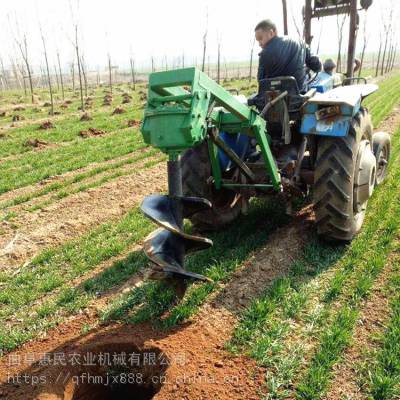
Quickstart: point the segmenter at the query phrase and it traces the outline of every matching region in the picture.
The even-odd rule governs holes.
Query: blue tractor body
[[[358,85],[341,86],[325,92],[317,93],[304,105],[300,134],[342,137],[347,136],[352,118],[359,112],[363,98],[376,91],[379,86],[372,84]]]
[[[299,134],[304,135],[342,137],[347,136],[353,117],[359,112],[363,98],[364,98],[378,89],[377,85],[371,84],[354,85],[334,87],[335,77],[324,72],[320,72],[314,81],[309,87],[309,92],[303,96],[299,94],[293,77],[280,77],[260,82],[259,94],[255,98],[264,102],[266,92],[274,92],[278,94],[286,89],[289,93],[287,105],[291,120],[296,120],[299,126]],[[219,137],[243,160],[247,159],[255,149],[246,133],[236,134],[221,132]],[[219,162],[222,171],[229,171],[234,165],[226,153],[219,148],[218,153]],[[253,104],[262,109],[256,102]]]

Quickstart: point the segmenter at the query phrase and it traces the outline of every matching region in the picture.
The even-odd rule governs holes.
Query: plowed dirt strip
[[[103,171],[95,169],[92,174],[87,175],[82,178],[80,176],[75,180],[71,180],[60,182],[61,187],[57,187],[45,194],[39,191],[30,199],[26,199],[20,204],[8,207],[4,211],[6,215],[10,213],[14,215],[26,212],[31,212],[48,206],[52,203],[59,201],[64,198],[77,193],[85,191],[104,184],[107,182],[120,177],[131,174],[135,171],[141,169],[145,169],[148,163],[154,163],[148,167],[156,164],[160,159],[160,154],[149,148],[144,148],[130,154],[122,165],[113,166]]]
[[[139,203],[146,194],[154,192],[160,192],[166,190],[166,176],[165,165],[157,165],[147,170],[137,170],[131,175],[109,182],[103,186],[70,196],[38,212],[24,214],[14,220],[8,231],[0,238],[0,269],[10,269],[28,261],[36,254],[45,248],[51,247],[78,236],[89,229],[109,219],[118,217],[125,213],[128,209]],[[12,229],[15,223],[18,229]]]
[[[67,179],[73,178],[75,176],[79,174],[87,172],[96,168],[108,165],[117,162],[125,160],[131,157],[135,153],[139,151],[143,151],[143,149],[139,149],[130,154],[126,155],[103,162],[96,162],[84,167],[71,171],[65,173],[61,175],[56,175],[44,180],[34,184],[25,186],[14,190],[3,193],[0,196],[0,207],[4,204],[20,196],[26,195],[30,193],[44,189],[47,186],[55,182],[61,182]],[[117,130],[120,132],[126,130],[130,128]],[[65,145],[70,145],[70,142]],[[22,155],[25,156],[26,152]]]
[[[20,351],[11,353],[0,360],[0,375],[2,383],[7,381],[7,374],[25,373],[32,375],[47,377],[79,373],[78,369],[59,368],[59,366],[47,367],[19,365],[9,365],[9,361],[20,355],[23,360],[26,354],[49,352],[65,353],[84,352],[94,345],[98,348],[104,346],[111,352],[121,348],[135,348],[137,352],[144,352],[148,349],[156,349],[172,361],[179,355],[184,357],[184,366],[171,362],[164,374],[164,384],[157,388],[158,392],[154,399],[258,399],[263,386],[264,369],[256,367],[255,362],[245,357],[234,357],[223,349],[226,338],[230,337],[240,312],[250,301],[256,297],[277,278],[286,274],[290,266],[288,259],[296,259],[302,250],[303,242],[307,238],[312,214],[306,212],[289,225],[272,234],[263,249],[254,254],[232,277],[206,305],[189,321],[171,330],[158,330],[147,324],[122,326],[114,324],[107,327],[100,327],[87,336],[80,338],[82,324],[92,324],[96,322],[95,315],[80,315],[48,333],[45,339],[28,343],[22,347]],[[6,397],[11,399],[62,399],[65,390],[72,390],[64,384],[55,384],[39,385],[33,389],[25,385],[4,384],[2,390]],[[91,308],[101,304],[102,298],[92,303]]]
[[[363,305],[352,339],[352,344],[346,351],[341,362],[335,367],[333,379],[330,384],[330,388],[323,400],[340,400],[344,398],[350,398],[354,400],[366,399],[366,396],[357,383],[359,379],[357,369],[365,359],[366,353],[372,351],[378,344],[375,339],[379,333],[382,333],[389,318],[389,299],[384,289],[391,278],[393,271],[393,262],[399,263],[400,259],[398,255],[391,258],[378,278],[367,300]]]

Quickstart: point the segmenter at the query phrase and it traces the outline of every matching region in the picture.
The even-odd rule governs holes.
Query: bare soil
[[[48,144],[49,143],[45,141],[40,139],[34,138],[32,139],[28,139],[28,140],[24,142],[24,146],[27,147],[39,148],[40,147],[46,147]]]
[[[262,249],[258,251],[233,274],[230,280],[217,291],[192,319],[172,329],[160,330],[149,323],[137,325],[112,324],[100,326],[82,335],[82,326],[95,324],[97,320],[95,313],[74,316],[47,333],[43,338],[33,340],[14,352],[0,358],[0,397],[19,400],[26,399],[109,399],[113,398],[166,399],[258,399],[264,388],[265,371],[245,356],[234,357],[224,349],[224,343],[231,336],[241,311],[277,278],[286,274],[292,261],[298,257],[307,238],[313,217],[311,208],[305,208],[295,217],[293,222],[272,234]],[[26,261],[43,248],[59,244],[86,231],[92,226],[112,218],[120,216],[129,208],[138,203],[144,195],[165,190],[166,186],[165,165],[158,165],[146,171],[141,171],[90,191],[69,197],[37,213],[30,213],[12,222],[20,227],[14,231],[12,227],[0,241],[0,264],[18,265]],[[99,377],[121,377],[124,373],[141,374],[146,384],[117,385],[86,385],[88,374]],[[100,354],[136,353],[141,361],[139,365],[122,366],[113,361],[110,365],[99,365]],[[72,364],[71,359],[82,359],[89,353],[98,357],[94,365]],[[52,353],[50,365],[37,361],[45,353]],[[55,362],[56,353],[67,358],[66,366]],[[15,382],[17,374],[26,374],[28,383]],[[144,366],[147,353],[147,358],[154,354],[155,361]],[[42,377],[45,382],[32,384],[32,377]],[[33,353],[37,362],[29,363],[25,362]],[[101,297],[90,306],[95,307],[103,303]],[[393,126],[383,124],[380,128],[390,131]],[[10,364],[10,360],[19,360],[18,365]]]
[[[81,130],[78,135],[84,138],[98,136],[105,135],[106,133],[106,131],[99,129],[91,127],[90,127],[86,130]]]
[[[147,170],[137,170],[131,175],[122,177],[97,188],[90,189],[85,192],[72,195],[37,212],[28,212],[16,217],[11,224],[4,220],[1,227],[5,231],[0,238],[0,269],[8,269],[28,261],[44,248],[52,247],[82,234],[92,227],[114,218],[118,218],[140,202],[146,194],[157,192],[161,192],[166,189],[166,173],[164,165],[157,165]]]
[[[244,356],[234,357],[224,349],[224,343],[231,335],[238,320],[238,313],[277,278],[287,273],[292,260],[298,257],[308,233],[313,214],[308,210],[297,216],[291,224],[274,232],[264,247],[248,260],[196,315],[187,322],[169,330],[160,330],[150,324],[128,325],[113,324],[96,328],[86,335],[81,334],[82,324],[94,324],[95,316],[86,314],[75,317],[48,333],[45,338],[27,343],[18,351],[3,357],[0,361],[0,389],[9,399],[87,399],[130,398],[179,399],[259,399],[264,387],[264,369],[257,366],[254,361]],[[10,358],[24,360],[27,355],[51,353],[54,360],[55,354],[62,354],[69,359],[72,355],[92,353],[98,356],[107,353],[138,353],[143,360],[149,354],[155,354],[154,365],[128,366],[123,370],[130,374],[141,373],[147,383],[140,385],[124,385],[113,390],[121,390],[117,397],[108,397],[110,388],[99,385],[78,385],[72,381],[72,377],[92,375],[99,376],[115,375],[116,365],[107,366],[59,365],[55,362],[51,365],[42,365],[38,362],[32,365],[9,365]],[[10,375],[25,374],[45,379],[46,383],[33,386],[25,384],[16,385],[6,377]]]
[[[45,130],[49,129],[54,128],[54,126],[52,122],[48,120],[44,122],[39,125],[39,129]]]

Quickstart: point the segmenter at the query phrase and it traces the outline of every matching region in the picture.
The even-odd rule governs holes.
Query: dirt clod
[[[81,130],[79,133],[80,136],[84,138],[96,136],[102,135],[106,133],[104,130],[102,130],[95,128],[94,128],[91,127],[86,130]]]
[[[85,112],[86,113],[83,113],[80,119],[80,121],[88,121],[93,119],[89,114]]]
[[[21,115],[17,114],[15,115],[13,115],[12,120],[13,122],[25,120],[25,117]]]
[[[140,127],[141,123],[139,120],[131,119],[133,120],[128,120],[127,123],[128,127],[133,127],[137,128]]]
[[[126,112],[126,110],[125,109],[121,107],[116,107],[118,108],[115,108],[112,114],[113,115],[118,114],[122,114]]]
[[[27,147],[32,147],[36,148],[41,147],[48,145],[49,144],[45,141],[40,139],[34,138],[32,139],[28,139],[28,140],[24,142],[24,146]]]
[[[46,130],[46,129],[50,129],[54,128],[54,126],[52,122],[48,120],[49,121],[46,121],[41,124],[40,123],[39,129]]]

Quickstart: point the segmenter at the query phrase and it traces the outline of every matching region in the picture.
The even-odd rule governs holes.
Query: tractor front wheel
[[[376,175],[376,162],[372,146],[372,124],[371,119],[366,109],[361,109],[353,118],[347,137],[320,137],[318,141],[317,159],[315,164],[314,197],[314,204],[318,234],[323,238],[329,241],[340,241],[349,242],[360,231],[364,218],[368,200],[374,190]]]
[[[377,132],[373,134],[373,151],[375,155],[376,159],[376,185],[380,185],[386,176],[388,168],[388,164],[390,157],[390,153],[391,139],[389,134],[385,132]]]
[[[241,213],[242,209],[247,201],[232,190],[224,189],[216,190],[212,180],[212,173],[208,150],[207,141],[193,148],[186,150],[183,154],[181,160],[183,195],[205,198],[212,203],[212,209],[197,213],[189,219],[198,231],[211,231],[218,230],[235,220]]]

